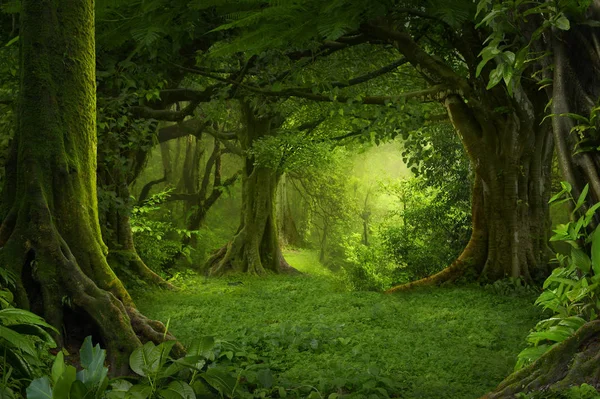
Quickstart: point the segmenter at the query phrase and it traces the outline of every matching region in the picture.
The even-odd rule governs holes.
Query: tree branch
[[[452,86],[457,90],[461,90],[465,93],[470,92],[470,87],[467,81],[446,64],[436,59],[421,48],[413,39],[409,33],[402,31],[388,29],[376,24],[370,23],[361,28],[364,32],[374,37],[387,40],[394,43],[397,48],[416,68],[420,68],[435,77],[437,82],[443,82]]]
[[[201,134],[206,127],[210,125],[210,122],[197,119],[192,119],[181,122],[168,126],[159,129],[158,134],[158,142],[162,143],[170,140],[189,135],[193,135],[197,137]]]

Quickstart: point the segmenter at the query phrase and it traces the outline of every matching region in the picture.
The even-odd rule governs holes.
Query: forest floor
[[[331,393],[353,392],[362,397],[441,398],[461,399],[476,398],[493,388],[513,369],[517,354],[525,347],[525,336],[540,317],[540,311],[533,307],[534,294],[524,292],[474,286],[427,289],[392,295],[348,291],[329,271],[315,264],[312,252],[293,252],[285,255],[291,264],[306,274],[296,276],[270,276],[259,278],[239,276],[225,278],[185,277],[175,281],[182,287],[178,292],[148,291],[137,293],[136,300],[141,311],[148,316],[169,323],[171,331],[185,344],[207,335],[233,344],[234,368],[252,368],[246,360],[235,363],[237,353],[253,353],[252,358],[268,366],[273,379],[266,382],[266,386],[281,387],[290,393],[319,392],[315,397],[329,398]]]

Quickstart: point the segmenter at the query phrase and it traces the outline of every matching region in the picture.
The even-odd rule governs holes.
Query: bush
[[[426,182],[420,178],[413,178],[387,187],[388,192],[397,198],[400,206],[398,210],[391,212],[387,220],[380,226],[379,235],[384,249],[401,270],[397,272],[410,280],[416,280],[433,274],[445,268],[455,260],[468,242],[470,231],[470,224],[469,203],[454,202],[454,196],[444,191],[427,186]]]
[[[131,216],[131,224],[136,250],[142,259],[150,269],[164,276],[168,274],[168,270],[177,258],[183,256],[191,262],[192,247],[183,243],[185,237],[190,238],[192,234],[197,234],[197,232],[177,228],[172,219],[171,212],[159,206],[165,202],[172,190],[166,190],[152,196],[141,205],[133,208]]]

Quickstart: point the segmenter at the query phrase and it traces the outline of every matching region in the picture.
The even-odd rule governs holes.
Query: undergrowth
[[[475,286],[419,290],[397,295],[349,291],[336,279],[326,275],[303,275],[298,276],[270,276],[258,278],[239,276],[217,279],[187,275],[175,280],[183,288],[178,292],[145,292],[137,295],[137,303],[144,314],[162,320],[170,319],[171,331],[186,344],[204,336],[212,336],[227,346],[230,371],[267,396],[334,398],[340,395],[356,397],[447,398],[476,398],[492,389],[513,370],[518,352],[525,346],[524,338],[541,315],[532,305],[534,294],[525,290],[509,296]],[[300,265],[289,262],[303,270],[300,253],[287,259],[299,260]]]

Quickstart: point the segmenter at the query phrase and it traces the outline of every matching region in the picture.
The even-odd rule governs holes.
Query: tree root
[[[126,281],[132,273],[144,282],[156,286],[160,288],[175,291],[179,290],[173,285],[165,280],[149,268],[134,250],[125,250],[121,251],[110,251],[107,256],[107,260],[112,269],[119,277],[122,281]]]
[[[517,393],[539,391],[562,391],[572,386],[576,386],[586,383],[595,387],[600,387],[600,319],[585,324],[572,336],[546,353],[534,363],[510,375],[492,392],[485,395],[480,399],[503,399],[514,398]]]

